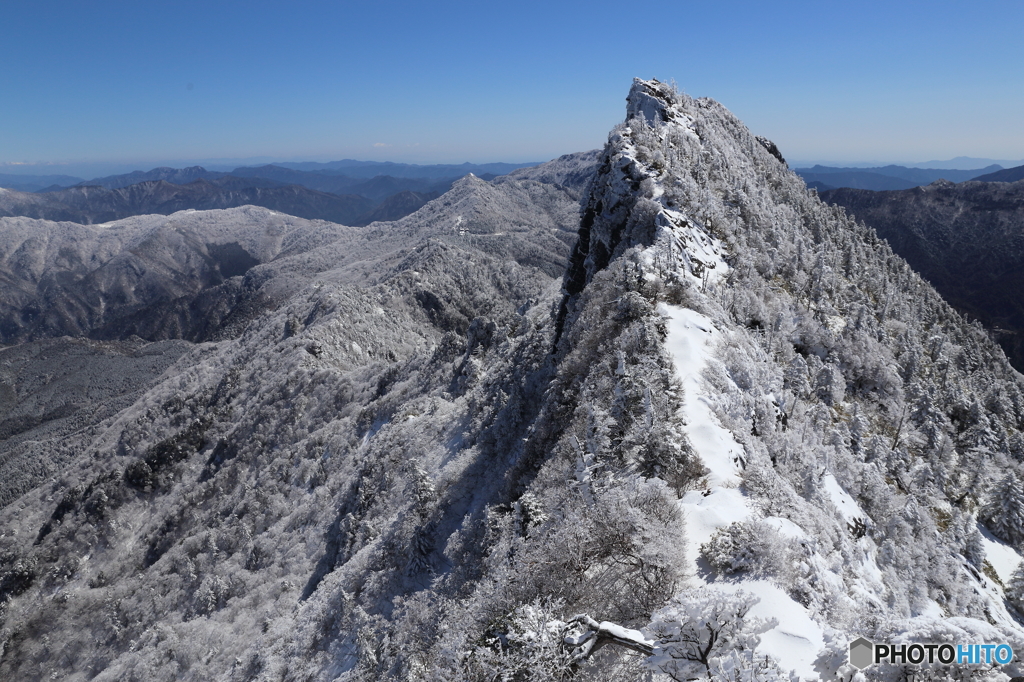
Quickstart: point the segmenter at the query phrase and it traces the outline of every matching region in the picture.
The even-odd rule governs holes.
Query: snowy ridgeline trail
[[[698,573],[698,557],[700,545],[708,541],[716,530],[751,517],[751,510],[741,489],[739,470],[743,448],[719,422],[712,412],[701,375],[709,359],[710,345],[723,336],[709,318],[694,311],[674,306],[662,306],[660,311],[665,318],[668,331],[666,347],[671,354],[684,391],[683,417],[686,424],[685,430],[693,447],[709,471],[707,491],[689,491],[679,503],[686,517],[687,542],[686,555],[697,584],[708,584]],[[762,635],[758,650],[776,657],[785,668],[795,671],[804,680],[820,679],[812,665],[824,644],[822,628],[809,617],[807,610],[774,584],[765,580],[738,580],[730,582],[713,582],[709,587],[728,593],[743,589],[761,599],[751,610],[751,616],[776,619],[779,624]],[[781,531],[790,535],[803,535],[802,529],[784,519],[778,519]]]

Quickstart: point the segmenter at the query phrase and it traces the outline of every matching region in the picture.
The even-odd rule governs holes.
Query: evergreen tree
[[[1024,564],[1019,564],[1012,574],[1005,588],[1005,595],[1008,601],[1016,608],[1020,611],[1024,613]]]
[[[1024,546],[1024,486],[1016,474],[1011,470],[990,492],[988,501],[980,511],[979,517],[986,526],[998,537],[1018,547]]]

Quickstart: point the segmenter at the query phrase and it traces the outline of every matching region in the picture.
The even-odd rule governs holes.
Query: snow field
[[[1020,554],[1010,546],[992,535],[984,525],[978,522],[978,529],[981,535],[987,561],[991,564],[1002,583],[1007,586],[1010,577],[1022,560]]]
[[[830,473],[823,476],[823,487],[838,511],[847,522],[851,522],[857,519],[866,519],[867,515],[863,511],[854,499],[842,488],[833,475]]]

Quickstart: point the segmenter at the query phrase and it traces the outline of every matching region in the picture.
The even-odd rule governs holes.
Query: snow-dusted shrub
[[[818,396],[826,405],[835,405],[841,402],[844,396],[846,388],[845,380],[838,368],[831,364],[826,364],[817,374],[815,378],[815,389]]]
[[[513,567],[540,567],[520,598],[528,601],[537,596],[555,595],[566,600],[573,610],[585,611],[601,618],[630,623],[643,619],[673,594],[684,576],[685,564],[682,553],[685,547],[684,521],[675,502],[675,496],[662,480],[633,477],[629,479],[586,481],[579,486],[579,490],[560,503],[560,513],[531,529],[524,548],[513,554]]]
[[[700,554],[716,572],[727,575],[738,573],[747,573],[751,575],[776,575],[785,569],[789,559],[789,542],[775,528],[761,520],[750,520],[732,524],[717,531],[708,542],[701,545]]]
[[[576,674],[571,647],[566,647],[562,641],[567,627],[558,614],[564,605],[561,601],[537,599],[519,607],[491,627],[485,635],[483,642],[474,649],[467,666],[472,673],[489,680],[525,680],[554,681],[570,679]]]
[[[677,681],[701,679],[731,680],[736,679],[764,681],[787,679],[772,659],[754,654],[762,633],[777,625],[777,621],[748,617],[748,612],[760,600],[743,590],[730,595],[703,587],[683,592],[674,598],[671,603],[654,614],[646,632],[655,642],[653,655],[646,662],[648,669],[664,674]]]

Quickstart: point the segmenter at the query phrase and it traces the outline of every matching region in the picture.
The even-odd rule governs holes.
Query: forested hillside
[[[823,200],[843,207],[852,215],[866,223],[962,313],[981,322],[1000,344],[1018,371],[1024,369],[1024,182],[973,181],[963,183],[939,182],[913,190],[894,192],[875,192],[846,189],[831,190],[820,194]]]

